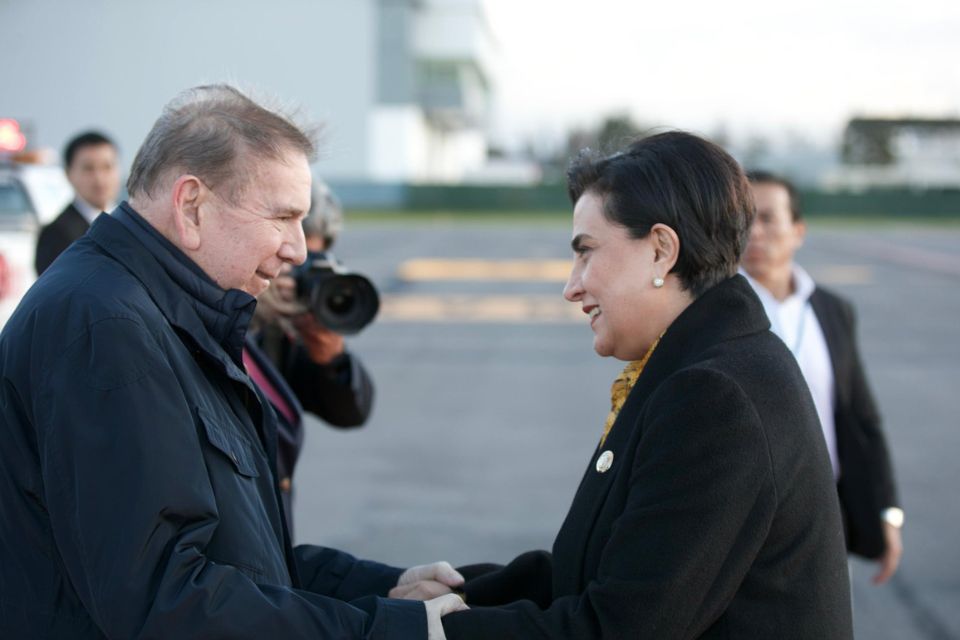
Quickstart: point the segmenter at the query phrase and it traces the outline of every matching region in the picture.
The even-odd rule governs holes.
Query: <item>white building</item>
[[[453,182],[479,170],[486,161],[486,136],[494,63],[493,39],[479,0],[164,0],[9,0],[0,3],[0,22],[3,26],[4,79],[0,87],[0,117],[17,118],[36,144],[60,149],[68,138],[84,128],[100,128],[117,139],[127,165],[162,107],[177,91],[201,83],[229,81],[302,107],[307,117],[327,123],[318,173],[326,178],[350,181]]]

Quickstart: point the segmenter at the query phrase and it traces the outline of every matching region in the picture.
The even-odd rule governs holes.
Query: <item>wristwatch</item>
[[[897,507],[890,507],[882,511],[881,516],[884,522],[898,529],[902,528],[904,521],[904,511]]]

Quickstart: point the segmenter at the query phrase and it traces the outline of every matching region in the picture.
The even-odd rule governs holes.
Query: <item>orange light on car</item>
[[[0,152],[11,152],[15,153],[23,150],[26,145],[26,138],[20,129],[19,123],[13,119],[5,118],[7,119],[0,119]]]

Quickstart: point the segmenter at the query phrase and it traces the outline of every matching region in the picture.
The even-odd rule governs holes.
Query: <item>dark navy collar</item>
[[[221,352],[227,354],[236,366],[227,369],[242,368],[241,354],[245,335],[256,304],[255,297],[237,289],[223,290],[193,261],[161,234],[126,202],[122,202],[109,216],[99,216],[87,234],[105,251],[119,261],[139,279],[169,322],[189,334],[198,345],[216,358]]]

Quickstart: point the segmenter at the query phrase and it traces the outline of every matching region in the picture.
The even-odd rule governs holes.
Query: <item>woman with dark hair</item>
[[[684,132],[670,132],[638,140],[623,152],[606,158],[580,157],[569,171],[575,262],[563,295],[589,314],[596,353],[629,362],[612,387],[612,410],[598,431],[599,441],[551,553],[530,551],[504,567],[465,567],[465,599],[472,609],[442,619],[449,640],[558,638],[816,638],[820,640],[852,638],[848,577],[841,521],[827,453],[809,393],[790,351],[770,332],[764,309],[737,268],[754,212],[748,185],[738,164],[717,145]]]

